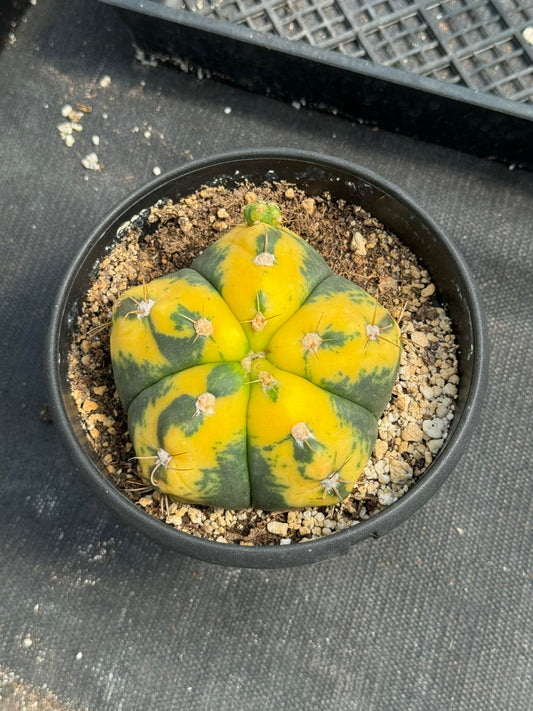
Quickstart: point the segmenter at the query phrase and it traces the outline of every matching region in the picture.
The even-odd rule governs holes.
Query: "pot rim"
[[[145,184],[119,201],[93,229],[73,260],[61,284],[54,302],[46,347],[47,376],[53,417],[75,465],[75,471],[80,472],[100,497],[126,522],[149,537],[184,554],[213,563],[238,567],[271,568],[304,565],[346,552],[355,544],[369,537],[378,538],[394,528],[429,500],[445,481],[460,458],[473,431],[488,378],[486,328],[479,297],[466,262],[455,246],[428,214],[402,189],[368,169],[346,160],[311,151],[277,148],[257,148],[227,152],[207,157],[170,170]],[[290,162],[304,162],[321,169],[343,171],[387,194],[405,207],[427,226],[449,254],[466,289],[464,296],[470,313],[474,354],[470,384],[463,411],[451,438],[447,440],[427,472],[400,498],[387,508],[367,519],[329,536],[298,544],[249,546],[212,541],[177,530],[165,523],[152,517],[131,501],[102,473],[82,446],[71,424],[63,394],[62,379],[60,373],[60,337],[65,316],[72,304],[71,289],[77,275],[87,267],[85,263],[87,256],[112,225],[136,213],[135,205],[141,201],[149,203],[150,196],[166,184],[218,165],[231,164],[234,173],[237,163],[251,162],[257,159]]]

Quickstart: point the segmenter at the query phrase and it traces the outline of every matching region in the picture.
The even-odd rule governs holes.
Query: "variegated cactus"
[[[399,364],[401,349],[399,328],[389,313],[361,288],[332,272],[318,253],[307,242],[281,224],[279,207],[257,202],[244,208],[245,224],[237,226],[204,251],[189,268],[126,291],[114,309],[111,337],[111,353],[117,390],[128,413],[129,430],[144,478],[176,500],[235,509],[250,506],[270,510],[326,505],[345,499],[360,475],[372,451],[377,433],[377,421],[389,399]]]

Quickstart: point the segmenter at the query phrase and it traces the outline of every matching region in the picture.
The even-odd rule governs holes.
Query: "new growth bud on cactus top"
[[[144,478],[161,491],[180,501],[235,509],[250,506],[270,510],[327,505],[344,500],[361,474],[377,438],[377,421],[389,399],[398,368],[401,351],[399,328],[389,313],[361,288],[332,272],[318,253],[298,235],[281,225],[280,209],[274,204],[255,203],[245,206],[245,223],[234,228],[207,249],[187,268],[126,291],[115,306],[111,335],[111,354],[117,391],[128,413],[129,430]]]

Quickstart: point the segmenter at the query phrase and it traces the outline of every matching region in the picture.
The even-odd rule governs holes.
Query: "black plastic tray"
[[[203,70],[251,90],[339,113],[348,117],[517,165],[533,168],[533,46],[526,39],[529,25],[533,26],[533,6],[526,0],[436,0],[432,2],[409,0],[224,0],[103,0],[119,9],[132,30],[135,44],[145,55],[190,70]]]

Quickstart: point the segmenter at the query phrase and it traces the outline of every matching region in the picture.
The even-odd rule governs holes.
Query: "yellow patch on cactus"
[[[245,208],[246,224],[237,226],[208,248],[189,268],[131,290],[122,296],[114,310],[111,340],[111,351],[117,390],[128,412],[129,428],[144,479],[176,500],[229,508],[254,507],[271,510],[333,504],[346,497],[361,474],[375,442],[378,418],[388,401],[400,360],[399,328],[390,315],[363,290],[331,272],[320,255],[301,238],[280,224],[279,210],[273,205],[257,204]]]

